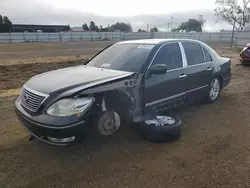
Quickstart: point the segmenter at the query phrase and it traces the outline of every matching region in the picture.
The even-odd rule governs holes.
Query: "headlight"
[[[47,109],[47,113],[50,115],[55,116],[68,116],[75,115],[79,117],[79,115],[83,112],[94,102],[94,98],[77,98],[75,99],[64,99],[60,100],[53,104]]]

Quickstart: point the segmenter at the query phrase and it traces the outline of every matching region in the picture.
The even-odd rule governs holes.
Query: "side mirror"
[[[167,71],[167,66],[164,64],[156,64],[152,66],[151,66],[149,70],[149,73],[152,74],[165,74]]]

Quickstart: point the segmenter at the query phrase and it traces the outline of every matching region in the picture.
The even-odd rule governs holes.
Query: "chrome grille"
[[[22,105],[26,108],[31,111],[36,112],[44,101],[45,101],[48,96],[47,94],[40,93],[30,89],[25,86],[22,89],[20,96],[21,102]]]

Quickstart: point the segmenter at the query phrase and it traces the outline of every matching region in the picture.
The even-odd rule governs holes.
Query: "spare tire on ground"
[[[138,132],[141,136],[143,138],[150,141],[155,142],[170,142],[179,139],[181,135],[181,128],[180,130],[181,121],[180,119],[176,117],[164,116],[155,116],[138,124]]]

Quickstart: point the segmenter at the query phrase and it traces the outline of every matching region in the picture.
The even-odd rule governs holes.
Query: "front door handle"
[[[186,76],[188,75],[183,74],[182,74],[178,77],[181,79],[188,77]]]
[[[212,69],[212,67],[208,67],[207,70],[207,71],[211,71]]]

